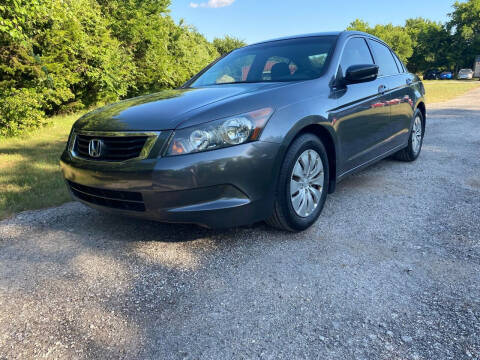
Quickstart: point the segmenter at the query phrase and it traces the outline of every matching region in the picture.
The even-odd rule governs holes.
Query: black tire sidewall
[[[320,139],[314,135],[310,134],[304,134],[297,138],[292,144],[287,152],[282,166],[279,185],[278,200],[285,220],[291,229],[297,231],[301,231],[306,229],[312,225],[318,218],[325,204],[329,186],[329,166],[327,153]],[[304,218],[297,215],[290,200],[290,182],[293,169],[298,158],[302,153],[309,149],[315,150],[320,156],[323,163],[324,171],[324,184],[320,202],[314,212],[309,216]]]
[[[414,114],[412,122],[410,129],[409,137],[408,146],[409,157],[413,160],[417,159],[419,156],[421,152],[423,145],[423,141],[425,133],[425,123],[424,118],[422,112],[418,109],[417,109]],[[418,117],[416,116],[420,116],[422,124],[422,136],[421,141],[420,148],[417,154],[416,155],[413,149],[412,137],[412,133],[415,120]]]

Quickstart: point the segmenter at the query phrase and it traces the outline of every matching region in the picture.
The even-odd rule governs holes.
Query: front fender
[[[333,145],[334,151],[334,164],[335,168],[340,162],[341,158],[341,154],[339,150],[339,143],[337,134],[333,125],[336,120],[331,116],[329,111],[325,111],[326,106],[319,106],[321,101],[325,102],[324,98],[318,99],[308,100],[293,104],[276,111],[268,123],[261,137],[262,141],[279,143],[281,144],[276,161],[276,167],[279,171],[286,152],[293,141],[297,136],[307,128],[316,129],[315,133],[328,136]],[[336,171],[332,171],[334,178],[336,181]],[[335,102],[331,102],[332,108]]]

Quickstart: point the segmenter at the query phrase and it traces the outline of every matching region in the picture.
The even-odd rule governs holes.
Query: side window
[[[379,76],[385,76],[397,74],[399,71],[393,56],[389,48],[382,44],[378,42],[373,40],[368,40],[373,53],[375,59],[375,63],[379,66]]]
[[[321,72],[321,70],[324,66],[327,58],[327,54],[325,53],[320,54],[310,55],[308,58],[311,65],[314,68],[319,72]]]
[[[401,62],[394,52],[392,50],[392,54],[396,63],[398,69],[400,73],[401,73],[405,72],[404,68]]]
[[[398,56],[395,55],[397,60],[398,60],[399,63],[402,70],[402,72],[407,72],[406,68],[404,64],[398,57]]]
[[[347,43],[344,49],[340,63],[341,69],[343,76],[345,76],[346,71],[349,67],[353,65],[368,64],[372,64],[374,63],[369,49],[364,38],[351,38]]]

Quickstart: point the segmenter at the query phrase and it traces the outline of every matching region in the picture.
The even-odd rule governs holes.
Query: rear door
[[[399,145],[404,145],[408,143],[410,127],[411,127],[412,123],[415,106],[415,91],[412,85],[416,81],[415,76],[407,71],[407,70],[396,54],[392,50],[392,54],[397,64],[400,74],[395,78],[394,89],[392,96],[395,101],[391,108],[391,114],[392,122],[398,125],[398,131],[402,133],[399,134],[398,141]]]
[[[408,140],[409,127],[413,116],[413,103],[410,85],[413,80],[412,75],[406,72],[403,65],[394,53],[385,45],[377,41],[369,39],[368,41],[376,62],[380,67],[380,77],[387,88],[388,99],[387,103],[390,113],[390,118],[388,123],[383,124],[384,127],[380,134],[378,141],[383,146],[378,146],[385,152],[403,146]]]

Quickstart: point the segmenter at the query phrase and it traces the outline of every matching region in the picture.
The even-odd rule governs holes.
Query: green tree
[[[366,21],[359,19],[357,19],[350,23],[350,24],[347,28],[347,30],[361,31],[367,33],[372,33],[373,31],[370,26],[368,22],[364,22]]]
[[[451,52],[457,69],[459,68],[466,67],[471,68],[474,62],[474,56],[480,54],[480,0],[469,0],[465,2],[456,2],[453,6],[454,10],[450,15],[449,13],[450,20],[447,24],[447,28],[452,34],[452,48]]]
[[[430,68],[438,67],[439,68],[450,68],[452,62],[450,38],[449,32],[441,23],[431,21],[423,18],[407,19],[405,26],[405,30],[412,40],[413,52],[408,61],[409,69],[414,72],[423,72]]]
[[[220,55],[224,55],[236,49],[247,45],[246,42],[238,38],[227,35],[223,38],[216,38],[213,40],[213,44],[216,49]]]
[[[408,34],[406,34],[403,27],[390,24],[382,25],[377,25],[373,28],[365,21],[357,19],[348,26],[347,30],[351,30],[362,31],[374,35],[387,43],[397,54],[402,61],[406,63],[408,58],[412,55],[413,51],[412,41]]]
[[[170,0],[98,0],[103,10],[110,18],[113,35],[122,43],[134,62],[134,84],[129,90],[129,96],[155,91],[161,89],[179,86],[219,55],[213,46],[193,28],[185,25],[182,20],[178,25],[167,14]]]
[[[0,6],[0,105],[0,134],[15,134],[33,126],[43,124],[45,114],[74,110],[99,102],[113,101],[125,94],[130,80],[131,63],[117,40],[111,38],[107,20],[102,16],[98,4],[93,0],[6,0],[6,5]]]
[[[148,92],[180,85],[210,62],[219,56],[216,48],[194,29],[182,23],[176,24],[168,14],[169,0],[3,0],[0,4],[0,136],[17,134],[29,128],[44,125],[47,116],[60,112],[69,112],[93,105],[106,103]]]

